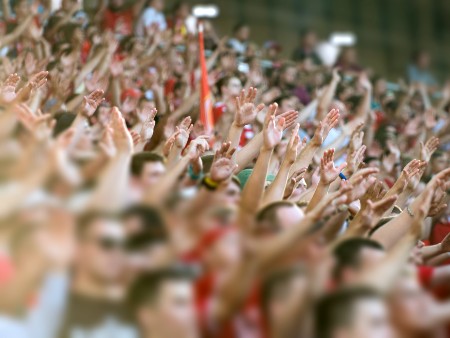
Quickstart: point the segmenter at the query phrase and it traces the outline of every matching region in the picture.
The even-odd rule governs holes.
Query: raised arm
[[[339,167],[335,167],[334,162],[334,148],[326,151],[321,159],[320,170],[320,180],[315,190],[314,194],[309,203],[307,207],[306,211],[312,210],[324,197],[328,192],[330,184],[336,180],[341,172],[347,165],[347,163],[342,163]]]
[[[267,189],[264,193],[262,205],[266,205],[274,202],[283,200],[284,195],[291,167],[295,160],[297,156],[297,150],[300,139],[298,133],[299,127],[299,123],[292,131],[290,139],[287,148],[285,156],[274,181],[272,183]],[[298,174],[304,173],[306,170],[306,168],[302,168],[304,169]]]
[[[256,213],[259,208],[264,192],[265,183],[271,156],[275,147],[281,140],[283,130],[285,121],[284,118],[276,120],[275,114],[278,106],[276,103],[270,105],[264,123],[264,141],[252,173],[249,178],[247,183],[243,189],[240,210],[245,213],[253,215]]]
[[[340,116],[338,110],[332,109],[327,115],[319,124],[311,141],[305,146],[298,156],[298,157],[291,170],[296,171],[304,167],[308,167],[312,161],[313,158],[318,149],[320,148],[328,135],[331,129],[337,126]]]
[[[256,107],[254,103],[257,93],[257,88],[249,87],[247,95],[243,89],[239,97],[236,97],[235,101],[236,111],[234,120],[230,128],[227,139],[227,142],[231,142],[231,147],[233,148],[238,147],[240,139],[243,129],[245,125],[250,124],[254,121],[258,113],[265,107],[264,104],[260,104]]]

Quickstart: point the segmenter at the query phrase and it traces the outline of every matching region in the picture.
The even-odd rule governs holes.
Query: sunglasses
[[[115,239],[116,238],[102,237],[104,238],[99,238],[95,240],[97,245],[106,251],[119,250],[124,250],[125,246],[125,242],[121,240]]]

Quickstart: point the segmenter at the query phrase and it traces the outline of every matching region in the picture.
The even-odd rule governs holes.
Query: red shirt
[[[212,303],[214,300],[214,293],[216,292],[217,284],[216,276],[213,274],[206,274],[198,280],[195,285],[196,299],[196,304],[198,313],[199,323],[203,337],[208,338],[263,338],[267,337],[263,320],[261,303],[260,298],[260,291],[257,285],[253,287],[243,305],[237,313],[226,322],[222,324],[214,323],[210,317]]]
[[[120,11],[115,12],[109,9],[107,9],[104,14],[103,27],[117,33],[119,33],[122,35],[131,35],[133,32],[133,13],[132,9]]]

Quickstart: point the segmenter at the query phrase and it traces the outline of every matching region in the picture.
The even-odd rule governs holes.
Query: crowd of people
[[[447,205],[450,176],[448,152],[450,148],[450,84],[439,83],[430,70],[430,56],[425,52],[417,52],[406,70],[407,81],[391,82],[358,60],[356,47],[343,48],[334,65],[325,64],[317,48],[318,38],[313,30],[303,30],[290,61],[282,57],[282,44],[270,40],[261,47],[251,41],[251,26],[239,22],[228,37],[219,37],[212,20],[203,20],[209,86],[213,100],[213,131],[200,119],[201,77],[197,23],[186,0],[166,9],[163,0],[132,0],[88,1],[64,0],[56,11],[47,0],[4,0],[0,32],[0,338],[156,338],[438,338],[450,335],[450,209]]]

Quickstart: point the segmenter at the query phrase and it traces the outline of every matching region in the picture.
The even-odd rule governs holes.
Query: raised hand
[[[282,198],[286,199],[290,198],[296,189],[300,186],[301,182],[301,181],[304,177],[305,171],[306,173],[307,168],[301,168],[301,169],[293,173],[293,174],[288,181],[284,193],[284,197]]]
[[[201,155],[202,156],[205,151],[209,150],[209,144],[208,142],[209,136],[205,135],[198,137],[191,142],[187,150],[186,155],[187,156],[192,160],[198,159]]]
[[[320,180],[322,184],[327,185],[331,184],[339,175],[339,174],[347,165],[347,163],[342,163],[339,167],[335,167],[334,162],[334,157],[335,149],[330,149],[325,151],[321,159],[320,170]]]
[[[245,90],[242,90],[240,96],[235,98],[235,102],[236,110],[234,124],[238,127],[242,127],[253,122],[258,114],[265,106],[264,104],[260,104],[257,106],[255,106],[254,102],[257,93],[257,89],[250,87],[248,90],[247,95],[245,94]]]
[[[138,114],[141,118],[145,118],[146,119],[142,121],[142,126],[140,132],[141,139],[146,141],[150,140],[153,135],[155,124],[155,117],[157,113],[157,109],[155,108],[145,108],[140,112],[138,112]]]
[[[20,77],[18,74],[14,73],[14,74],[9,75],[3,84],[1,85],[0,90],[1,100],[7,103],[12,102],[16,97],[16,90],[17,86],[20,81]]]
[[[392,208],[394,204],[398,197],[397,195],[394,195],[381,200],[376,202],[374,201],[368,200],[364,208],[361,209],[357,217],[361,217],[362,224],[369,229],[371,229],[376,226],[378,222],[385,213]]]
[[[22,124],[36,139],[41,140],[49,139],[51,135],[54,124],[54,120],[50,124],[48,123],[52,116],[49,114],[44,114],[39,110],[34,114],[31,110],[28,105],[23,103],[15,105],[15,109],[17,114],[18,119]]]
[[[350,154],[361,148],[363,144],[364,132],[362,131],[364,124],[360,123],[351,134],[351,138],[349,146],[349,154]]]
[[[300,142],[300,138],[298,134],[300,124],[297,124],[292,131],[291,136],[289,142],[287,146],[286,153],[284,159],[284,163],[285,161],[288,165],[292,165],[295,161],[297,157],[298,151],[298,146]]]
[[[130,154],[133,152],[133,142],[132,137],[126,126],[125,121],[121,113],[117,107],[113,107],[111,112],[111,116],[110,127],[113,131],[112,137],[116,148],[118,152]]]
[[[291,110],[284,113],[280,114],[276,116],[276,122],[277,120],[282,118],[285,120],[284,129],[285,130],[293,126],[296,122],[299,115],[299,112],[297,111]]]
[[[402,171],[402,172],[399,179],[401,182],[404,189],[412,181],[414,177],[420,174],[422,170],[428,164],[424,161],[422,161],[414,159],[408,163]]]
[[[362,209],[366,207],[368,203],[369,200],[375,203],[376,202],[380,201],[384,196],[386,192],[384,188],[383,184],[381,181],[377,181],[372,185],[370,186],[364,195],[360,198],[361,208]]]
[[[176,127],[176,131],[175,132],[176,136],[175,141],[175,145],[179,148],[183,149],[186,145],[189,139],[189,136],[193,128],[193,126],[191,123],[191,117],[188,116],[181,122],[179,126]]]
[[[233,160],[233,156],[237,148],[231,148],[231,142],[227,142],[222,144],[221,148],[216,151],[212,165],[210,171],[210,177],[213,181],[218,183],[223,182],[227,180],[231,177],[238,167],[238,166]]]
[[[363,144],[360,148],[355,151],[351,153],[349,153],[347,160],[348,166],[346,170],[347,170],[350,175],[357,171],[364,159],[365,152],[367,147]]]
[[[89,117],[93,115],[98,107],[104,100],[104,94],[103,90],[97,89],[91,93],[87,96],[84,96],[81,109],[81,112],[84,116]]]
[[[316,130],[312,139],[313,144],[317,146],[321,146],[327,137],[331,129],[337,126],[339,119],[340,115],[338,110],[336,109],[332,109],[327,115],[319,124],[319,125]]]
[[[434,136],[427,140],[426,144],[424,145],[421,141],[420,144],[420,160],[424,161],[429,162],[433,153],[438,149],[440,143],[438,138]]]
[[[351,181],[346,181],[345,180],[343,184],[347,185],[351,188],[347,194],[347,203],[351,203],[352,202],[360,199],[367,191],[369,187],[373,185],[376,181],[376,178],[372,176],[368,176],[366,179],[365,176],[358,176],[358,177],[350,182]]]
[[[270,105],[264,122],[264,129],[263,133],[264,137],[263,147],[268,150],[273,150],[280,142],[282,137],[283,129],[284,131],[285,120],[283,117],[276,119],[275,115],[278,105],[275,103]]]
[[[46,71],[41,71],[32,76],[26,85],[17,93],[17,97],[16,99],[23,102],[28,100],[33,92],[45,85],[47,82],[47,78],[49,73]]]

